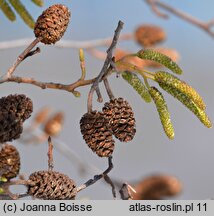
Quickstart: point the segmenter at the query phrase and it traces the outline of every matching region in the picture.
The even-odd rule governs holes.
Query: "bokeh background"
[[[206,129],[193,114],[171,96],[164,94],[168,104],[175,130],[175,137],[174,141],[169,141],[163,131],[155,106],[151,103],[147,105],[121,77],[117,79],[114,75],[109,79],[115,95],[123,97],[129,101],[133,108],[137,122],[137,134],[131,143],[121,143],[117,141],[113,159],[114,167],[110,175],[113,179],[119,179],[126,182],[130,182],[155,173],[174,175],[183,182],[183,192],[175,199],[208,199],[214,197],[213,183],[214,179],[213,165],[214,161],[214,139],[213,129]],[[44,8],[39,8],[27,1],[23,1],[36,20],[43,9],[54,3],[62,3],[67,5],[72,13],[70,25],[64,37],[66,39],[82,41],[112,36],[119,20],[125,23],[123,33],[134,31],[137,26],[143,23],[155,24],[164,28],[167,33],[168,38],[162,46],[175,49],[179,52],[181,57],[179,64],[184,71],[181,78],[196,88],[203,97],[207,105],[207,112],[211,119],[214,120],[214,102],[213,98],[214,64],[213,57],[214,39],[200,29],[171,15],[169,20],[163,20],[153,14],[148,6],[141,0],[126,1],[120,0],[115,1],[111,0],[107,1],[94,0],[90,1],[80,0],[74,0],[54,1],[45,1]],[[32,98],[34,105],[34,113],[44,106],[51,106],[53,111],[64,111],[66,116],[64,128],[58,139],[65,143],[85,162],[103,170],[107,167],[107,160],[97,157],[86,145],[81,135],[79,127],[79,120],[86,111],[86,103],[89,86],[78,88],[82,95],[79,99],[67,92],[56,90],[42,90],[36,87],[24,84],[6,83],[0,86],[0,97],[15,93],[23,93]],[[79,66],[78,50],[72,49],[60,49],[53,46],[41,46],[42,53],[28,59],[21,64],[16,71],[16,75],[33,77],[38,80],[65,83],[75,82],[81,74]],[[20,151],[22,164],[21,170],[26,176],[35,171],[47,169],[47,143],[39,145],[23,145],[17,141],[13,142]],[[195,0],[187,1],[169,0],[165,2],[202,20],[207,21],[214,17],[213,10],[214,2],[210,0],[204,1]],[[10,23],[0,11],[0,41],[35,37],[33,31],[26,26],[20,18],[14,23]],[[76,181],[78,185],[83,183],[96,173],[93,173],[81,176],[76,165],[55,150],[54,155],[55,169],[68,175]],[[78,198],[103,199],[112,199],[111,188],[101,181],[78,194]],[[0,75],[4,74],[14,61],[23,48],[0,50]],[[100,72],[103,62],[87,54],[86,55],[87,78],[93,77]],[[133,42],[122,42],[117,45],[135,52],[140,48]],[[98,104],[94,97],[94,108],[100,109],[103,104]],[[104,91],[104,99],[109,100]],[[26,124],[30,124],[30,119]]]

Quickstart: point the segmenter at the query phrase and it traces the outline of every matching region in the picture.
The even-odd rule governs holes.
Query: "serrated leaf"
[[[42,7],[44,5],[44,1],[42,0],[31,0],[33,3],[40,7]]]
[[[33,29],[34,27],[34,23],[35,25],[34,19],[32,17],[21,2],[20,0],[9,0],[10,3],[16,11],[20,16],[25,23],[31,28]]]
[[[149,92],[156,106],[161,122],[164,130],[169,139],[173,139],[174,137],[174,129],[172,123],[171,124],[170,114],[168,110],[168,108],[164,98],[162,94],[157,88],[153,87],[152,86],[149,90]]]
[[[151,60],[159,63],[163,65],[169,69],[173,72],[177,74],[182,74],[182,71],[180,67],[171,59],[167,56],[154,50],[150,49],[144,49],[146,50],[141,50],[136,54],[139,58],[147,60]]]
[[[123,79],[125,79],[138,93],[143,99],[145,102],[149,103],[151,102],[151,98],[149,93],[146,87],[138,77],[138,76],[132,73],[128,72],[123,72],[122,75]]]
[[[161,83],[159,83],[159,86],[164,90],[180,101],[183,104],[191,111],[195,114],[195,115],[206,127],[211,128],[212,126],[212,124],[204,110],[200,109],[187,95],[182,93],[182,92],[175,88],[171,86]]]
[[[16,17],[13,11],[9,5],[5,0],[0,0],[0,8],[7,18],[11,21],[15,21],[16,19]]]
[[[182,93],[189,97],[200,109],[205,110],[206,106],[202,98],[195,89],[183,81],[171,74],[163,71],[160,71],[156,72],[154,77],[156,82],[166,84],[166,85],[171,86],[177,89]]]

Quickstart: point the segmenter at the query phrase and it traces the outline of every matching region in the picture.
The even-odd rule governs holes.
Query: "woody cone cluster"
[[[61,39],[65,32],[69,23],[70,17],[70,12],[67,7],[61,4],[56,4],[51,6],[42,13],[38,18],[35,24],[34,31],[35,36],[36,38],[40,38],[41,42],[45,44],[54,44]]]
[[[135,121],[134,114],[131,107],[127,101],[122,98],[115,98],[117,99],[113,99],[106,103],[105,104],[103,108],[103,112],[105,116],[108,120],[110,126],[113,133],[116,138],[123,142],[127,142],[132,140],[134,136],[136,131],[135,126]]]
[[[18,150],[13,146],[8,144],[4,144],[6,145],[3,145],[1,150],[0,153],[0,176],[9,179],[14,178],[19,174],[20,166],[20,156]]]
[[[113,153],[114,147],[114,141],[112,135],[112,131],[109,124],[108,125],[108,120],[104,115],[102,112],[94,111],[93,112],[84,114],[80,121],[80,124],[81,132],[85,141],[88,145],[98,156],[103,157],[109,157]]]
[[[39,199],[50,200],[68,200],[75,199],[76,194],[77,194],[75,182],[67,176],[61,173],[53,171],[39,171],[31,174],[29,178],[28,194],[34,197]]]
[[[136,131],[135,126],[135,121],[134,114],[131,107],[125,99],[121,98],[115,98],[117,99],[112,99],[104,105],[102,112],[94,111],[84,114],[80,121],[80,126],[81,132],[85,141],[88,145],[98,156],[103,157],[108,157],[112,155],[114,148],[114,142],[113,135],[118,139],[123,142],[127,142],[133,139]]]
[[[0,143],[2,143],[13,140],[19,138],[23,130],[23,122],[30,117],[31,114],[33,110],[33,104],[30,98],[29,98],[22,94],[19,95],[17,94],[13,95],[10,95],[6,97],[2,97],[0,100]]]

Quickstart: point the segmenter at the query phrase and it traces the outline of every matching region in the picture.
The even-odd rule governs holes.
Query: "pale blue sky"
[[[208,199],[214,197],[213,185],[214,179],[213,167],[214,161],[213,153],[214,149],[213,129],[207,129],[185,108],[171,97],[165,94],[174,125],[175,131],[175,137],[174,141],[169,141],[164,134],[154,105],[146,105],[124,81],[113,76],[110,80],[115,95],[124,97],[132,104],[137,121],[137,133],[135,138],[129,145],[117,142],[114,157],[115,167],[111,174],[114,178],[120,178],[126,181],[135,180],[142,176],[146,176],[152,173],[164,173],[178,176],[183,182],[184,190],[179,199]],[[212,120],[214,120],[214,102],[213,98],[214,64],[213,57],[214,39],[200,29],[185,22],[171,15],[169,20],[163,20],[154,15],[146,4],[141,0],[110,0],[106,1],[96,0],[74,0],[56,1],[46,1],[45,8],[54,3],[64,3],[70,8],[72,15],[70,24],[64,38],[75,40],[87,40],[112,36],[119,19],[125,23],[123,32],[132,32],[140,23],[150,23],[162,26],[167,33],[168,39],[163,46],[177,49],[182,57],[179,64],[183,69],[185,74],[181,77],[198,90],[207,104],[207,112]],[[107,161],[99,158],[88,149],[81,136],[79,128],[79,120],[86,110],[86,99],[89,87],[79,89],[83,96],[78,100],[68,93],[54,90],[42,90],[27,85],[3,84],[0,88],[0,97],[12,93],[24,93],[31,97],[34,102],[35,111],[44,106],[51,105],[55,111],[62,110],[66,113],[65,127],[60,136],[61,140],[66,143],[85,160],[101,169],[106,169]],[[80,73],[77,50],[63,50],[48,46],[43,46],[41,54],[28,59],[18,68],[16,74],[33,77],[40,80],[66,83],[75,81],[80,77]],[[48,147],[44,145],[29,147],[16,143],[22,154],[22,171],[28,175],[33,171],[47,168],[46,148]],[[214,1],[186,0],[170,0],[166,2],[205,21],[214,17]],[[0,41],[29,37],[34,37],[33,32],[18,18],[17,23],[11,23],[0,13]],[[87,180],[91,175],[80,177],[75,166],[57,152],[55,152],[55,169],[65,173],[76,180],[79,184]],[[110,189],[100,182],[80,194],[79,197],[89,197],[93,199],[111,199]],[[0,75],[8,69],[23,48],[0,51]],[[86,55],[87,77],[91,77],[99,73],[103,62]],[[27,1],[23,1],[35,18],[44,10]],[[136,52],[140,48],[135,44],[129,42],[120,44]],[[93,102],[97,109],[103,107]]]

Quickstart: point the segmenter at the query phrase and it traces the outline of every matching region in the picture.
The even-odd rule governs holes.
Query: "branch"
[[[62,90],[70,92],[74,94],[75,94],[79,93],[75,91],[75,89],[81,86],[85,86],[93,83],[95,79],[95,78],[87,80],[84,80],[80,79],[73,83],[69,84],[63,84],[59,83],[47,82],[38,81],[32,78],[24,77],[12,76],[10,77],[2,77],[0,80],[0,84],[7,82],[21,83],[30,84],[38,87],[42,89],[55,89]]]
[[[165,10],[186,21],[202,29],[206,32],[212,37],[214,38],[214,31],[211,30],[211,28],[214,24],[214,20],[208,21],[209,22],[204,22],[186,13],[172,7],[166,4],[161,2],[158,0],[145,0],[145,2],[149,4],[151,7],[154,13],[160,17],[164,18],[168,18],[169,17],[161,12],[160,12],[159,8],[161,8]]]
[[[93,83],[88,96],[88,112],[91,112],[92,110],[92,100],[94,91],[98,88],[99,82],[103,80],[101,79],[109,72],[108,70],[111,65],[112,60],[113,56],[113,53],[116,47],[117,43],[118,42],[120,33],[123,27],[123,22],[121,21],[119,21],[118,24],[117,28],[116,28],[114,36],[111,44],[107,51],[107,56],[103,66],[100,73],[99,74],[96,78],[94,82]]]
[[[17,199],[22,198],[28,196],[29,196],[29,195],[25,193],[23,194],[13,194],[9,189],[10,186],[18,185],[22,185],[26,186],[29,185],[30,182],[27,180],[16,180],[12,181],[11,179],[11,181],[3,183],[0,184],[1,187],[3,188],[4,192],[3,194],[0,194],[0,200],[6,200]]]
[[[108,167],[102,174],[96,175],[95,174],[94,178],[89,180],[85,183],[77,188],[77,192],[79,192],[84,189],[92,185],[98,181],[99,180],[103,178],[106,180],[108,178],[109,181],[109,177],[106,177],[108,174],[113,168],[112,157],[109,157],[108,160]]]
[[[106,176],[105,174],[104,179],[106,182],[106,183],[110,185],[112,189],[112,194],[114,199],[116,199],[116,191],[115,186],[112,180],[111,179],[107,174]]]
[[[48,171],[52,171],[54,167],[53,160],[53,146],[52,141],[50,135],[48,138],[48,154],[47,152],[48,158]]]
[[[132,194],[137,192],[135,190],[135,189],[128,184],[126,183],[124,183],[119,191],[120,195],[121,195],[121,199],[124,200],[131,200],[133,199]]]
[[[55,47],[62,48],[71,48],[78,49],[80,48],[85,49],[89,49],[95,47],[104,46],[108,46],[110,45],[112,41],[112,37],[107,37],[109,38],[91,40],[87,41],[83,41],[67,40],[61,40],[54,45]],[[27,46],[35,39],[29,38],[22,38],[24,39],[12,40],[8,41],[4,41],[0,42],[0,50],[16,48]],[[120,41],[131,40],[133,39],[133,34],[131,33],[127,33],[120,36]],[[40,44],[43,45],[44,47],[44,44]]]

